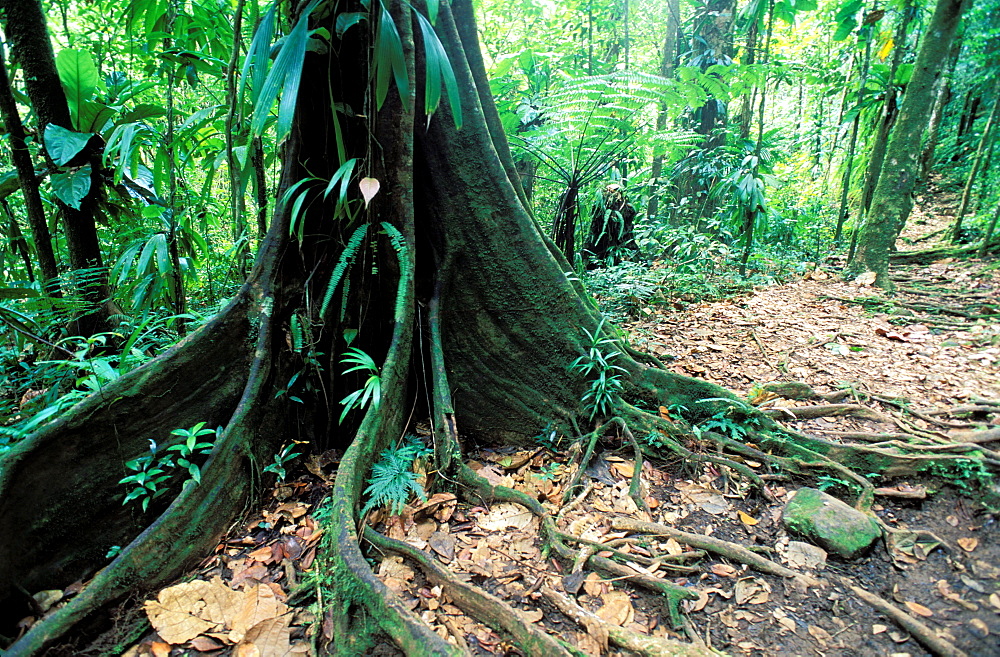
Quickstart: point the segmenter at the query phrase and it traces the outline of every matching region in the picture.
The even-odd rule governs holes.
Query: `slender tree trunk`
[[[40,0],[0,0],[0,6],[5,10],[7,35],[11,45],[11,53],[23,70],[28,94],[38,121],[39,134],[43,134],[46,125],[54,124],[71,130],[75,129],[57,71],[46,20]],[[108,296],[107,273],[104,266],[96,226],[95,214],[102,187],[101,154],[88,148],[87,158],[91,167],[91,189],[77,210],[57,201],[62,216],[71,267],[77,272],[77,281],[82,295],[90,307],[76,319],[78,333],[90,336],[108,328]],[[86,269],[88,274],[80,275]]]
[[[757,91],[757,87],[755,85],[748,95],[744,95],[742,107],[740,111],[739,124],[739,135],[741,142],[749,139],[753,115],[753,109]],[[759,34],[759,22],[754,15],[748,28],[745,46],[744,64],[753,65],[756,61],[757,42]]]
[[[853,275],[867,270],[875,273],[877,286],[892,288],[888,275],[888,256],[898,234],[907,219],[912,206],[911,196],[916,180],[921,139],[930,111],[934,82],[941,72],[964,7],[962,0],[938,0],[931,22],[924,37],[900,111],[887,148],[886,163],[873,193],[872,210],[859,238],[858,252],[847,271]]]
[[[897,88],[894,82],[896,74],[906,48],[907,29],[913,14],[913,7],[908,1],[903,8],[893,39],[895,43],[888,78],[888,82],[877,131],[871,150],[862,193],[858,219],[852,234],[847,259],[848,265],[852,262],[856,252],[858,235],[870,211],[872,195],[883,165],[889,134],[897,115]]]
[[[977,252],[977,258],[982,259],[986,256],[988,250],[991,243],[993,234],[995,230],[997,223],[1000,218],[1000,203],[998,203],[997,207],[987,226],[981,245]]]
[[[174,95],[176,79],[176,64],[168,62],[166,98],[166,117],[167,125],[165,150],[168,172],[168,204],[169,218],[167,242],[171,268],[170,277],[170,284],[173,312],[177,316],[176,325],[179,334],[183,336],[186,332],[186,322],[181,316],[186,312],[186,297],[179,253],[178,238],[180,212],[178,208],[177,195],[177,171],[175,149],[175,125],[176,121]],[[170,0],[167,23],[167,34],[172,33],[177,11],[176,0]],[[169,50],[173,45],[173,38],[167,37],[164,41],[164,49]]]
[[[963,220],[969,208],[979,170],[985,154],[992,143],[992,136],[1000,111],[1000,75],[998,75],[994,88],[994,100],[992,109],[982,133],[966,182],[957,214],[951,230],[951,243],[960,242]]]
[[[0,108],[10,141],[12,157],[22,192],[28,223],[31,229],[33,240],[44,287],[48,294],[57,296],[60,294],[58,280],[59,274],[51,239],[39,190],[39,185],[29,151],[25,142],[25,133],[12,92],[7,72],[3,46],[0,44]]]
[[[236,272],[241,277],[245,277],[249,251],[246,236],[246,221],[244,216],[245,206],[244,193],[247,183],[247,167],[240,164],[235,152],[237,132],[237,116],[241,114],[237,92],[237,69],[243,44],[242,28],[245,0],[238,0],[234,15],[232,52],[227,72],[226,82],[228,109],[226,117],[226,150],[229,175],[230,206],[233,236],[234,242],[237,246],[236,253]],[[238,131],[244,132],[241,126]],[[250,157],[248,152],[244,158]]]
[[[680,5],[679,0],[667,0],[667,14],[666,33],[661,53],[661,58],[659,74],[665,81],[673,78],[677,52],[678,34],[680,22]],[[660,147],[654,147],[654,155],[651,167],[649,189],[649,199],[646,212],[647,220],[653,220],[656,216],[658,209],[660,191],[663,187],[659,180],[662,173],[664,156]],[[662,133],[667,127],[668,114],[665,102],[660,107],[657,116],[656,127],[657,133]]]
[[[947,66],[937,85],[933,108],[929,121],[920,161],[920,180],[927,180],[934,158],[934,154],[937,146],[939,131],[946,108],[952,97],[951,80],[961,52],[964,39],[964,28],[956,37],[950,50]]]
[[[10,207],[7,198],[2,198],[0,202],[7,217],[9,227],[7,237],[13,251],[20,256],[24,265],[29,281],[34,282],[35,278],[33,265],[27,243],[16,217]]]
[[[739,270],[740,276],[745,277],[750,256],[752,252],[757,221],[758,217],[766,211],[766,207],[745,207],[744,237],[744,247]],[[767,80],[765,79],[761,86],[761,94],[759,106],[758,132],[754,155],[754,164],[752,170],[752,176],[759,181],[760,157],[762,152]],[[768,65],[773,25],[774,1],[770,0],[768,4],[767,25],[763,62]]]

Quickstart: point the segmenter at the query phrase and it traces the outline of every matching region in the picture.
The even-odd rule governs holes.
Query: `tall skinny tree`
[[[935,81],[941,73],[965,5],[962,0],[938,0],[935,10],[923,39],[886,152],[885,161],[872,197],[872,209],[859,235],[857,253],[846,271],[853,276],[868,271],[875,273],[875,284],[887,289],[893,288],[888,273],[889,254],[912,209],[912,193],[918,176],[921,139],[933,104],[933,90]]]

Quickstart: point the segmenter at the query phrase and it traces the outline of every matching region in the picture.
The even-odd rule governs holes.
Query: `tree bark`
[[[965,184],[956,217],[951,229],[951,242],[956,243],[960,242],[963,219],[969,209],[978,173],[985,154],[989,149],[992,142],[992,134],[1000,112],[1000,75],[994,86],[994,100],[992,109],[985,126]]]
[[[59,295],[58,277],[59,272],[39,190],[39,183],[30,154],[25,142],[25,133],[12,92],[7,72],[3,46],[0,44],[0,108],[7,132],[10,136],[12,159],[16,169],[24,201],[27,218],[32,234],[44,288],[48,294]]]
[[[0,0],[0,6],[5,12],[7,37],[10,41],[12,56],[23,69],[27,92],[37,118],[39,135],[43,135],[46,125],[53,124],[71,130],[75,129],[55,64],[55,57],[49,37],[46,20],[40,0]],[[109,290],[96,227],[95,215],[102,187],[100,153],[89,147],[85,150],[86,160],[91,166],[91,189],[77,210],[57,201],[63,222],[71,267],[77,272],[77,284],[89,308],[77,318],[77,329],[81,335],[91,335],[107,328]],[[90,270],[89,274],[80,274],[85,270]]]
[[[667,0],[667,16],[666,33],[661,53],[661,59],[659,73],[665,80],[673,78],[677,52],[677,47],[680,24],[680,5],[679,0]],[[659,179],[662,173],[664,156],[661,152],[655,151],[651,167],[649,189],[649,198],[646,212],[648,220],[652,221],[657,215],[661,185]],[[657,115],[656,126],[657,132],[662,132],[666,129],[668,116],[666,105],[662,104]]]
[[[963,0],[938,0],[931,22],[924,37],[900,111],[887,148],[886,162],[875,189],[872,202],[873,209],[859,236],[859,246],[854,261],[849,265],[848,273],[875,272],[877,285],[891,290],[892,284],[888,276],[888,256],[898,234],[907,219],[912,206],[911,194],[916,181],[920,143],[930,110],[934,82],[941,71],[963,10]]]
[[[959,33],[955,38],[949,53],[947,66],[937,85],[933,108],[929,121],[920,161],[920,180],[927,180],[934,158],[934,154],[937,146],[939,129],[943,119],[945,108],[952,98],[951,85],[951,80],[961,52],[964,39],[964,30],[960,28]]]

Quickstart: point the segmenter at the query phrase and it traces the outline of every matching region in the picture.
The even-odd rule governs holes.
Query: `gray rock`
[[[875,520],[834,497],[815,489],[805,487],[798,490],[785,506],[782,515],[783,523],[788,530],[806,537],[829,552],[848,559],[856,558],[865,552],[882,533]]]

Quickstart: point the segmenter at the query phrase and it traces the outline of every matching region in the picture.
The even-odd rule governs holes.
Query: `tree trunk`
[[[897,89],[894,81],[905,50],[908,25],[913,16],[913,7],[908,1],[904,6],[893,38],[894,44],[893,53],[888,76],[888,81],[877,131],[870,153],[868,165],[865,174],[865,183],[862,191],[859,216],[852,234],[848,251],[847,262],[852,263],[856,251],[858,235],[870,211],[872,196],[883,165],[890,132],[895,122],[898,111],[897,98]]]
[[[666,80],[673,78],[676,59],[680,20],[680,7],[679,0],[667,0],[667,15],[666,33],[662,50],[659,75]],[[653,220],[656,216],[658,210],[660,190],[662,186],[659,181],[663,167],[663,160],[662,147],[656,146],[654,150],[654,155],[651,167],[649,189],[649,198],[646,212],[648,220]],[[668,116],[666,104],[662,104],[657,115],[656,129],[659,134],[666,129]]]
[[[715,64],[728,65],[732,60],[731,52],[732,30],[735,3],[731,0],[711,0],[697,10],[699,15],[695,17],[697,38],[692,42],[693,64],[700,67],[703,71]],[[707,137],[701,148],[710,150],[724,143],[724,134],[718,132],[726,127],[727,117],[727,104],[723,99],[711,98],[694,113],[694,130]]]
[[[595,332],[600,318],[559,253],[530,216],[495,144],[505,138],[486,126],[496,109],[479,101],[489,97],[484,70],[467,57],[449,5],[442,2],[436,29],[457,72],[464,126],[456,130],[449,107],[441,107],[430,121],[414,115],[416,79],[411,70],[410,94],[401,99],[393,90],[377,117],[358,112],[340,116],[348,155],[363,158],[366,174],[381,181],[382,191],[353,223],[319,200],[303,214],[305,242],[292,244],[288,207],[278,209],[250,276],[238,295],[217,317],[156,360],[121,378],[15,447],[5,456],[0,477],[0,594],[9,619],[22,618],[26,602],[19,592],[55,588],[98,572],[79,596],[37,624],[8,650],[7,657],[36,654],[102,605],[170,580],[211,548],[261,480],[261,471],[284,440],[310,434],[322,445],[349,446],[337,475],[326,560],[339,587],[329,612],[337,631],[333,652],[350,652],[366,627],[379,627],[408,652],[447,652],[445,644],[376,579],[359,551],[356,520],[365,476],[380,450],[403,430],[422,359],[410,359],[419,297],[435,309],[428,348],[439,356],[433,375],[452,396],[437,395],[432,416],[452,419],[466,436],[524,441],[552,421],[571,433],[587,382],[567,368],[589,345],[581,328]],[[354,55],[371,47],[367,35],[356,29],[345,34],[341,57],[307,54],[291,140],[287,145],[282,190],[306,175],[332,175],[338,166],[330,113],[330,94],[347,107],[364,107],[370,76]],[[336,374],[343,329],[357,329],[359,346],[381,363],[382,403],[340,430],[329,420],[340,410],[317,396],[304,416],[288,412],[286,395],[276,395],[301,365],[300,356],[290,349],[284,333],[295,313],[311,318],[313,348],[331,356],[321,378],[331,400],[359,387],[356,378]],[[201,422],[222,427],[198,485],[177,490],[144,515],[122,505],[122,463],[146,453],[150,440],[166,441],[172,429]],[[649,405],[681,403],[704,414],[718,412],[717,402],[695,405],[695,399],[730,397],[723,389],[621,357],[629,376],[624,399]],[[403,237],[398,253],[373,227],[361,255],[376,253],[377,277],[370,266],[352,267],[345,311],[320,314],[319,304],[345,243],[360,223],[390,222]],[[423,71],[422,52],[414,53],[407,9],[397,2],[392,10],[408,53]],[[471,3],[462,1],[453,8],[466,34],[474,34]],[[103,556],[112,545],[125,546],[109,565]],[[634,407],[623,402],[613,412],[635,415]]]
[[[951,229],[951,242],[956,243],[960,242],[963,220],[969,208],[979,170],[985,154],[989,149],[992,142],[992,134],[1000,112],[1000,76],[998,76],[994,89],[995,96],[992,109],[985,126],[964,187],[958,211]]]
[[[875,273],[877,286],[892,288],[888,275],[888,256],[898,234],[908,217],[912,204],[911,194],[916,180],[921,138],[930,111],[934,83],[942,68],[963,9],[963,0],[938,0],[935,11],[923,40],[901,108],[887,148],[886,161],[873,194],[872,211],[859,236],[858,252],[847,271],[853,275],[867,270]]]
[[[10,136],[11,155],[17,174],[24,201],[25,210],[33,238],[44,287],[48,294],[59,295],[58,270],[39,189],[39,185],[29,151],[25,142],[25,133],[11,89],[2,45],[0,45],[0,109],[7,132]]]
[[[944,110],[952,98],[951,87],[951,80],[962,49],[964,30],[961,30],[955,38],[949,53],[947,66],[937,85],[933,108],[929,121],[920,161],[920,180],[926,180],[933,164],[935,150],[937,146],[939,129],[944,115]]]
[[[55,64],[55,58],[40,0],[0,0],[6,19],[6,32],[11,45],[12,56],[23,69],[27,92],[37,118],[39,136],[43,135],[46,125],[53,124],[71,130],[75,129]],[[76,273],[78,287],[89,308],[77,318],[77,331],[83,335],[91,335],[107,328],[109,291],[96,228],[95,214],[102,187],[101,168],[101,154],[88,144],[83,161],[91,165],[91,188],[78,210],[57,201],[63,221],[71,266]]]

